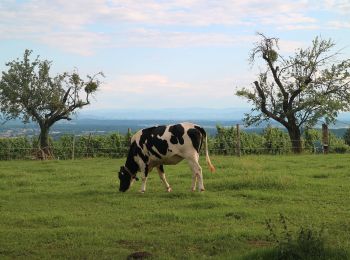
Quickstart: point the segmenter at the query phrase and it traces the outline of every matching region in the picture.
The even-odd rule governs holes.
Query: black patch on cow
[[[206,138],[206,133],[204,129],[202,127],[195,125],[194,128],[200,131],[204,138],[205,136]]]
[[[138,155],[138,151],[139,147],[137,145],[135,141],[130,145],[130,146],[126,162],[125,166],[131,171],[131,173],[135,174],[139,169],[138,164],[135,162],[134,157],[134,156]]]
[[[146,164],[145,169],[145,177],[147,177],[148,176],[149,168],[148,164]]]
[[[170,142],[173,144],[178,144],[178,143],[182,145],[184,144],[184,141],[183,136],[185,131],[183,126],[181,124],[177,124],[169,127],[169,131],[172,135],[170,139]]]
[[[142,148],[145,145],[150,154],[151,154],[160,159],[162,154],[163,155],[167,155],[166,154],[168,150],[168,144],[166,140],[163,140],[159,138],[163,135],[166,129],[166,126],[154,126],[156,127],[147,128],[142,130],[142,133],[140,137],[139,144]]]
[[[201,147],[202,139],[202,135],[198,130],[194,128],[189,128],[191,129],[188,129],[187,133],[190,138],[192,142],[193,147],[195,148],[198,153],[199,153]]]
[[[120,182],[120,186],[119,191],[125,192],[126,191],[129,189],[131,182],[131,175],[126,171],[125,167],[122,166],[119,171],[118,175]]]
[[[161,159],[162,158],[160,154],[158,153],[151,147],[150,149],[149,147],[149,153],[150,153],[159,159]]]
[[[164,166],[163,165],[159,165],[159,168],[162,173],[164,173]]]
[[[132,174],[136,174],[137,171],[140,170],[138,165],[135,161],[134,158],[135,156],[139,156],[145,164],[147,164],[149,159],[147,155],[144,155],[141,149],[137,144],[135,140],[131,145],[129,149],[129,150],[125,166],[130,170]]]
[[[202,135],[202,138],[200,144],[199,150],[200,152],[203,142],[203,138],[207,137],[205,136],[207,135],[205,130],[203,130],[205,129],[199,126],[195,125],[195,127],[194,125],[195,129],[199,130]]]

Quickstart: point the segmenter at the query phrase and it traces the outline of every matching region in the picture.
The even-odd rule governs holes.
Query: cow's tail
[[[206,161],[211,172],[213,173],[215,172],[215,168],[211,162],[209,155],[208,148],[208,144],[207,135],[205,135],[205,149],[206,157]]]
[[[208,142],[207,135],[204,129],[200,127],[199,128],[199,129],[202,134],[203,138],[205,138],[205,151],[206,161],[209,168],[212,173],[216,172],[215,171],[215,168],[211,162],[209,155],[208,148]]]

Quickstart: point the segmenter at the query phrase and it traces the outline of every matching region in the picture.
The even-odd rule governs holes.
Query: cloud
[[[13,39],[30,40],[81,55],[92,55],[99,48],[134,46],[141,47],[175,47],[228,46],[248,41],[252,38],[241,35],[234,35],[233,32],[254,28],[254,27],[283,30],[319,30],[327,22],[316,19],[313,13],[327,8],[335,13],[345,14],[350,12],[350,2],[346,0],[325,0],[321,2],[313,0],[282,1],[278,0],[238,0],[234,1],[230,0],[213,1],[209,0],[170,0],[166,1],[152,0],[140,0],[136,1],[124,0],[77,0],[73,1],[59,0],[48,1],[44,0],[21,1],[5,0],[0,2],[0,40]],[[330,23],[334,28],[347,28],[348,24],[335,20]]]
[[[152,29],[135,29],[119,35],[113,46],[122,47],[142,47],[169,48],[188,47],[229,46],[244,44],[254,41],[255,37],[254,35],[250,36],[205,32],[192,32],[170,31],[164,31]]]
[[[328,26],[332,29],[341,29],[345,28],[346,29],[350,29],[350,20],[349,22],[339,21],[330,21],[329,23],[328,21]]]
[[[253,80],[253,76],[250,72],[244,75],[238,74],[226,78],[198,81],[181,81],[170,78],[162,74],[126,74],[117,76],[109,82],[102,86],[101,91],[97,94],[96,99],[105,101],[97,103],[93,106],[97,108],[128,107],[138,107],[141,105],[146,108],[187,107],[222,107],[234,105],[240,99],[234,96],[236,86],[248,86]]]
[[[186,83],[182,82],[171,81],[168,77],[158,74],[124,74],[116,77],[113,81],[108,83],[102,87],[102,90],[111,94],[114,93],[138,94],[142,95],[147,94],[155,94],[158,96],[162,93],[166,94],[169,91],[176,92],[185,90],[190,89],[190,85]]]
[[[197,26],[222,25],[250,25],[264,22],[262,23],[277,24],[279,21],[274,22],[276,15],[285,16],[291,16],[293,23],[309,21],[313,19],[305,16],[302,10],[307,10],[307,3],[304,1],[293,1],[287,2],[275,0],[258,1],[256,0],[244,0],[231,1],[227,0],[217,1],[180,1],[176,0],[164,1],[147,0],[141,1],[123,1],[117,0],[111,1],[110,12],[118,20],[127,22],[158,25],[174,25]]]
[[[338,13],[342,15],[344,15],[348,16],[350,12],[350,2],[347,0],[324,0],[319,3],[324,10],[326,10]]]
[[[95,33],[80,31],[73,32],[50,32],[39,36],[33,37],[33,39],[53,47],[84,56],[89,56],[93,55],[95,50],[104,46],[108,45],[109,41],[110,41],[108,35],[101,33]]]

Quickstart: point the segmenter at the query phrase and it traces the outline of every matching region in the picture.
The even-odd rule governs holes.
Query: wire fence
[[[119,141],[114,143],[82,142],[77,138],[73,137],[70,143],[65,142],[63,146],[61,143],[54,143],[47,148],[50,152],[50,158],[60,160],[106,157],[107,158],[123,158],[127,156],[129,150],[130,142],[127,140]],[[282,140],[266,141],[259,143],[247,143],[241,142],[239,146],[237,142],[228,140],[216,140],[213,138],[208,139],[208,146],[210,155],[224,155],[229,156],[261,154],[279,155],[284,154],[289,154],[293,153],[293,147],[290,141]],[[39,149],[37,143],[28,142],[25,146],[20,146],[16,143],[9,142],[5,145],[1,145],[0,141],[0,160],[28,160],[43,159],[43,153],[42,149]],[[302,152],[307,153],[323,153],[323,148],[321,142],[314,142],[311,146],[302,141]],[[344,153],[348,151],[347,149],[343,150],[336,147],[334,149],[330,149],[330,152],[339,153]],[[204,154],[204,150],[202,146],[201,154]]]
[[[350,151],[349,146],[345,144],[344,140],[324,130],[311,129],[305,132],[300,140],[291,140],[288,134],[279,128],[267,127],[259,134],[240,131],[238,124],[234,127],[221,127],[217,126],[217,135],[208,137],[208,147],[210,155],[218,155],[235,156],[254,154],[270,154],[275,155],[292,153],[295,151],[300,151],[304,153],[345,153]],[[126,157],[129,150],[132,134],[129,130],[125,135],[118,133],[113,133],[105,135],[92,135],[94,134],[76,136],[74,135],[64,135],[55,140],[50,139],[50,146],[39,150],[38,138],[36,137],[29,139],[25,137],[5,138],[0,138],[0,160],[31,159],[44,159],[49,158],[61,160],[84,158],[94,158],[98,157],[119,158]],[[204,149],[200,152],[204,154]]]

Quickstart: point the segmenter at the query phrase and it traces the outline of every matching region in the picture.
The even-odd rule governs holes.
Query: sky
[[[217,108],[246,108],[250,106],[245,100],[235,96],[236,87],[252,87],[252,82],[256,80],[257,68],[251,66],[248,60],[250,51],[257,40],[257,32],[264,33],[267,37],[279,37],[281,51],[287,55],[292,54],[296,49],[310,46],[312,39],[317,36],[327,39],[332,38],[336,44],[336,50],[340,49],[344,58],[350,58],[350,0],[189,0],[27,0],[0,0],[0,70],[6,70],[5,63],[23,56],[25,48],[33,50],[33,57],[39,55],[41,59],[52,60],[53,76],[58,73],[77,70],[81,75],[92,74],[101,71],[106,75],[101,86],[88,110],[188,108],[196,107]]]

